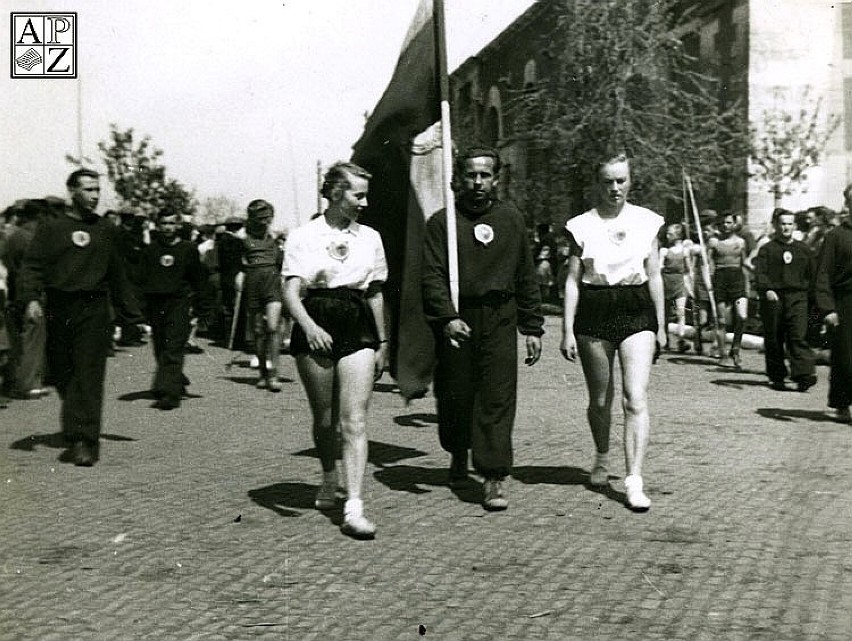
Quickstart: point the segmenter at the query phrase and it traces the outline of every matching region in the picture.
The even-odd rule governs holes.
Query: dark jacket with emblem
[[[805,243],[795,240],[789,243],[785,243],[778,239],[773,239],[761,247],[757,255],[755,263],[755,287],[761,295],[770,290],[778,292],[792,292],[809,291],[815,275],[815,261],[813,252]],[[790,262],[785,261],[784,254],[789,251]]]
[[[50,290],[66,293],[111,293],[114,306],[125,309],[129,318],[141,318],[141,314],[129,293],[129,286],[120,254],[116,228],[100,216],[88,216],[81,220],[68,215],[61,214],[41,220],[26,251],[17,283],[17,298],[23,306],[32,301],[41,300],[43,293]]]
[[[512,205],[496,201],[487,211],[479,215],[468,212],[459,204],[457,211],[457,226],[460,299],[478,299],[491,295],[513,297],[517,305],[518,319],[518,330],[522,335],[543,335],[540,291],[523,218],[520,212]],[[424,245],[422,280],[424,310],[428,321],[442,325],[458,317],[451,303],[448,279],[446,230],[446,211],[440,210],[427,221]],[[478,237],[476,228],[481,225]]]
[[[140,286],[142,292],[147,295],[188,295],[200,292],[205,279],[205,271],[196,245],[188,241],[180,240],[173,244],[168,244],[155,235],[150,244],[144,248],[139,262]]]

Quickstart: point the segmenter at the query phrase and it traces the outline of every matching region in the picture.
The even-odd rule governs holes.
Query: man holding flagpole
[[[489,511],[504,510],[509,506],[501,484],[512,468],[512,433],[516,410],[517,384],[517,331],[526,337],[527,366],[539,361],[544,322],[535,270],[522,214],[514,207],[496,200],[496,190],[501,162],[496,150],[479,146],[460,153],[456,158],[454,180],[458,254],[459,305],[457,310],[451,295],[447,239],[447,213],[444,209],[431,217],[426,225],[422,268],[423,308],[435,335],[437,363],[434,378],[441,446],[451,455],[450,476],[451,485],[468,480],[468,450],[472,450],[473,469],[484,477],[483,507]]]

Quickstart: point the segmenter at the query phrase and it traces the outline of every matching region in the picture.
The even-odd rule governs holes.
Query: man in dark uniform
[[[755,262],[755,287],[759,295],[761,318],[763,322],[766,370],[772,389],[784,391],[787,372],[785,361],[785,343],[789,353],[791,378],[797,385],[799,391],[804,392],[816,383],[814,355],[806,340],[809,292],[814,276],[814,257],[809,247],[803,242],[794,240],[793,235],[796,226],[794,213],[778,207],[773,213],[774,237],[759,249]]]
[[[540,357],[543,328],[540,294],[523,217],[515,207],[498,201],[495,193],[501,163],[497,151],[487,148],[472,148],[457,156],[455,172],[459,276],[459,309],[455,310],[450,295],[445,211],[438,212],[427,222],[424,245],[423,268],[423,307],[436,335],[437,355],[435,382],[441,446],[451,454],[450,481],[455,484],[467,479],[468,449],[472,450],[474,469],[485,478],[483,506],[489,510],[505,510],[508,504],[503,494],[502,482],[512,469],[512,432],[516,410],[517,380],[517,331],[526,337],[527,365],[535,364]]]
[[[852,423],[850,408],[852,404],[852,221],[848,217],[825,235],[821,248],[815,290],[816,305],[829,331],[831,348],[828,405],[836,411],[836,420],[845,423]],[[847,208],[852,207],[852,185],[848,185],[844,192]]]
[[[146,308],[152,329],[153,345],[157,366],[151,391],[156,399],[154,407],[163,410],[171,410],[180,406],[181,399],[189,382],[183,372],[185,349],[190,332],[192,297],[198,297],[203,285],[205,274],[196,245],[178,236],[181,221],[179,213],[170,209],[163,209],[157,215],[157,229],[150,244],[144,248],[140,259],[139,272],[139,284],[146,301]]]
[[[61,419],[63,433],[71,446],[71,458],[76,465],[91,466],[98,459],[106,365],[111,336],[110,301],[128,317],[141,322],[141,315],[127,295],[127,285],[114,226],[94,213],[100,197],[99,174],[91,169],[78,169],[70,174],[66,183],[71,199],[71,206],[58,216],[42,219],[25,254],[18,284],[18,293],[28,319],[46,316],[48,373],[62,400]],[[47,303],[42,310],[42,295]]]

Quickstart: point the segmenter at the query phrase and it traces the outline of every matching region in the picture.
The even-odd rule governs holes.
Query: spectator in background
[[[51,214],[48,204],[44,199],[34,199],[26,202],[17,217],[18,223],[8,238],[3,259],[9,272],[9,308],[8,327],[12,342],[11,364],[14,369],[10,382],[12,396],[24,399],[35,399],[50,393],[44,386],[46,329],[44,318],[25,318],[24,305],[19,296],[17,283],[25,255],[40,221]]]

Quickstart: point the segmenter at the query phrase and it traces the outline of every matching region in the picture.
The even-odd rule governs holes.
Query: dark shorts
[[[664,273],[662,274],[664,289],[664,295],[666,300],[668,301],[687,296],[684,280],[684,273]]]
[[[644,331],[657,332],[658,326],[655,311],[647,283],[635,286],[593,286],[581,285],[578,305],[574,326],[575,334],[589,336],[618,344],[631,335]]]
[[[379,344],[378,336],[373,317],[362,291],[348,288],[309,290],[303,303],[310,317],[332,337],[333,345],[331,359],[336,361],[365,348],[377,349]],[[295,323],[291,334],[290,353],[294,355],[312,353],[303,330],[299,324]]]
[[[717,302],[732,303],[738,299],[746,297],[745,278],[743,271],[739,268],[724,268],[717,269],[713,276],[713,281],[714,295]]]
[[[273,268],[246,269],[243,289],[245,297],[246,309],[254,311],[261,310],[268,304],[283,301],[281,276],[279,271]]]

